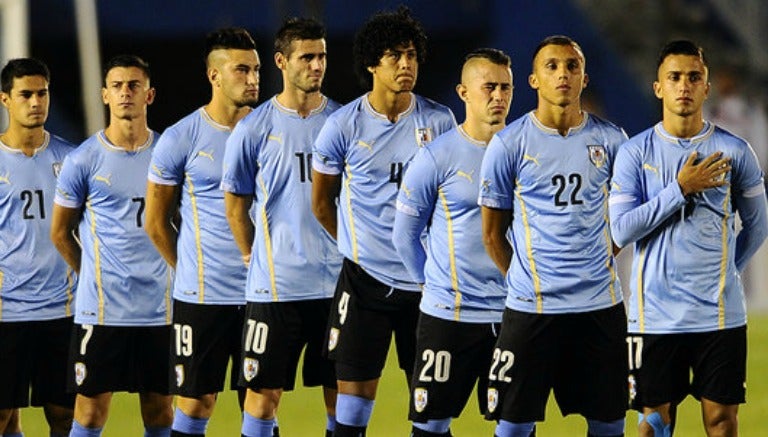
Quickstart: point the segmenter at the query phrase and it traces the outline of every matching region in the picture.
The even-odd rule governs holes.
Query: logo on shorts
[[[628,378],[628,388],[629,398],[630,402],[634,401],[636,396],[636,381],[634,375],[629,375]]]
[[[606,160],[606,156],[605,147],[602,145],[589,145],[587,146],[589,154],[589,157],[592,163],[598,168],[602,167]]]
[[[416,388],[413,393],[414,401],[414,407],[416,412],[419,413],[423,412],[428,402],[428,391],[423,388]]]
[[[488,388],[487,393],[487,408],[489,413],[493,413],[496,409],[498,405],[498,393],[497,389],[493,388]]]
[[[181,387],[183,384],[185,379],[184,368],[183,364],[176,364],[175,367],[176,383],[177,387]]]
[[[339,330],[338,328],[331,328],[329,334],[328,346],[328,350],[330,351],[334,350],[337,345],[338,342]]]
[[[243,363],[243,374],[246,381],[249,382],[258,374],[259,367],[259,363],[257,359],[246,357]]]
[[[75,381],[78,386],[82,385],[82,384],[85,379],[87,375],[87,370],[85,364],[81,362],[76,362],[75,365]]]

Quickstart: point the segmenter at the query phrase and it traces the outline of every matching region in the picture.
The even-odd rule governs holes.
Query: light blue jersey
[[[151,131],[147,142],[136,150],[129,152],[110,143],[102,130],[85,141],[65,159],[58,181],[54,202],[62,207],[83,209],[79,229],[79,238],[82,248],[82,259],[76,298],[75,323],[117,326],[156,326],[170,323],[170,302],[171,272],[143,229],[146,176],[157,135]]]
[[[413,278],[424,283],[420,309],[423,313],[442,319],[476,323],[501,323],[506,293],[504,278],[486,252],[481,237],[482,226],[480,208],[477,204],[480,168],[487,144],[471,138],[459,127],[440,136],[417,153],[404,176],[397,201],[397,215],[393,242],[401,255],[416,250],[422,252],[420,234],[429,221],[425,262],[409,255],[401,257],[411,273],[423,270],[423,279]],[[419,225],[401,235],[401,220],[415,220]]]
[[[303,119],[296,111],[283,107],[274,97],[261,105],[239,123],[227,143],[221,186],[226,192],[254,196],[254,240],[246,290],[246,299],[250,302],[272,302],[332,298],[341,264],[341,256],[332,237],[326,232],[311,213],[311,168],[312,144],[329,115],[339,108],[338,104],[324,97],[321,105]]]
[[[531,313],[553,314],[583,312],[607,308],[623,301],[612,250],[612,241],[608,219],[608,199],[613,161],[618,147],[627,137],[622,129],[593,115],[585,113],[581,124],[570,129],[566,136],[541,124],[530,111],[495,135],[489,145],[483,161],[479,202],[483,206],[512,211],[512,223],[508,235],[514,252],[506,277],[508,294],[505,305],[514,310]]]
[[[418,149],[439,135],[455,127],[456,122],[449,108],[417,95],[412,95],[410,107],[393,123],[372,108],[366,94],[339,109],[326,122],[315,143],[312,167],[321,174],[343,175],[338,207],[338,248],[343,255],[364,268],[370,275],[385,285],[403,290],[418,291],[419,287],[408,273],[392,243],[392,234],[397,194],[403,171]]]
[[[71,316],[76,277],[54,246],[50,238],[50,224],[57,177],[65,156],[74,149],[73,145],[45,131],[43,144],[34,151],[33,156],[27,156],[20,150],[12,148],[0,142],[0,235],[0,321],[5,322],[48,320]]]
[[[635,242],[628,314],[629,333],[660,333],[703,332],[742,326],[746,323],[745,299],[739,273],[768,233],[766,222],[766,202],[762,174],[753,151],[745,141],[709,123],[695,136],[689,139],[681,139],[666,133],[660,123],[634,137],[621,148],[616,160],[611,193],[610,210],[613,231],[616,242],[622,246]],[[686,197],[682,195],[677,179],[678,172],[694,150],[701,160],[719,150],[731,160],[732,170],[724,176],[729,184]],[[734,221],[736,211],[740,216],[744,229],[737,234]]]
[[[177,246],[177,261],[173,296],[176,300],[197,304],[240,305],[245,303],[244,291],[246,276],[246,270],[239,250],[234,240],[225,214],[224,195],[219,186],[221,181],[225,144],[231,132],[230,128],[216,123],[202,107],[165,130],[153,152],[148,178],[154,184],[178,186],[181,194],[180,204],[181,226],[179,230]]]

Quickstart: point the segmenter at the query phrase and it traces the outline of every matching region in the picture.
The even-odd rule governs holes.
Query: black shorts
[[[241,361],[239,340],[242,332],[244,305],[214,305],[196,304],[173,300],[173,327],[170,352],[170,370],[169,374],[171,393],[185,397],[194,397],[221,392],[224,387],[227,368],[231,360],[230,389],[237,389],[237,377],[239,365]]]
[[[563,415],[578,413],[589,419],[610,422],[625,417],[627,406],[626,316],[623,303],[610,308],[580,313],[554,314],[534,314],[505,309],[500,335],[493,353],[488,392],[488,419],[522,423],[544,420],[547,400],[551,389]]]
[[[258,303],[248,302],[246,309],[245,321],[242,332],[242,365],[239,380],[239,385],[256,390],[261,388],[293,390],[295,382],[295,376],[302,350],[306,346],[302,371],[304,386],[323,386],[336,389],[336,379],[333,362],[324,357],[322,353],[331,302],[331,298],[325,299],[282,302]]]
[[[330,313],[326,348],[327,356],[335,361],[337,378],[343,381],[364,381],[379,378],[383,369],[393,333],[394,333],[399,364],[408,376],[412,375],[415,353],[415,333],[419,312],[418,307],[421,296],[419,292],[399,290],[383,284],[365,272],[363,268],[348,259],[344,259]]]
[[[68,374],[68,390],[87,396],[110,392],[149,392],[168,394],[168,371],[167,351],[169,347],[170,326],[122,326],[80,325],[76,324],[72,332],[70,346],[70,368]]]
[[[724,405],[735,405],[745,402],[747,341],[746,326],[736,328],[699,333],[661,334],[633,334],[627,337],[630,367],[630,392],[632,401],[631,408],[654,407],[667,403],[678,404],[690,393],[699,401],[702,397]]]
[[[485,413],[487,384],[487,379],[493,350],[499,328],[499,323],[468,323],[444,320],[421,313],[417,330],[416,360],[411,385],[411,394],[409,420],[416,422],[426,422],[431,419],[443,419],[451,417],[458,417],[464,408],[477,381],[478,387],[477,394],[481,413]]]
[[[31,388],[31,405],[38,406],[52,404],[73,409],[75,394],[67,392],[68,349],[73,323],[73,317],[41,321],[0,322],[0,341],[4,355],[0,361],[0,409],[22,408],[30,405],[30,386]]]

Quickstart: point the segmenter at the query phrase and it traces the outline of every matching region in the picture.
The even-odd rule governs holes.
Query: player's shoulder
[[[433,140],[425,145],[424,147],[432,153],[439,154],[452,151],[460,147],[459,143],[465,143],[467,141],[461,133],[458,126],[439,135]]]
[[[519,117],[508,124],[493,136],[492,142],[500,142],[507,144],[513,141],[517,138],[524,136],[527,129],[534,127],[531,121],[531,112],[528,112]]]
[[[586,125],[586,128],[592,131],[597,131],[608,141],[617,146],[626,141],[628,137],[624,129],[615,123],[592,113],[586,113],[588,117],[588,121]]]
[[[414,94],[415,99],[415,103],[417,111],[422,112],[432,112],[448,116],[453,120],[453,114],[449,107],[433,100],[429,98],[416,94]]]
[[[713,123],[709,123],[711,131],[711,135],[719,141],[736,148],[744,148],[748,147],[748,141],[742,137],[724,128]]]
[[[342,104],[324,95],[325,99],[325,108],[322,110],[329,115],[335,112],[343,106]]]
[[[251,112],[238,122],[235,129],[242,131],[260,131],[264,125],[272,124],[269,122],[272,118],[280,115],[275,96],[261,103],[250,111]]]

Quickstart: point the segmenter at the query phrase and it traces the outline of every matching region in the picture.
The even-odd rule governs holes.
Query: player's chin
[[[237,103],[239,107],[249,107],[253,108],[257,106],[258,104],[258,95],[255,96],[246,98],[245,98],[241,100]]]

